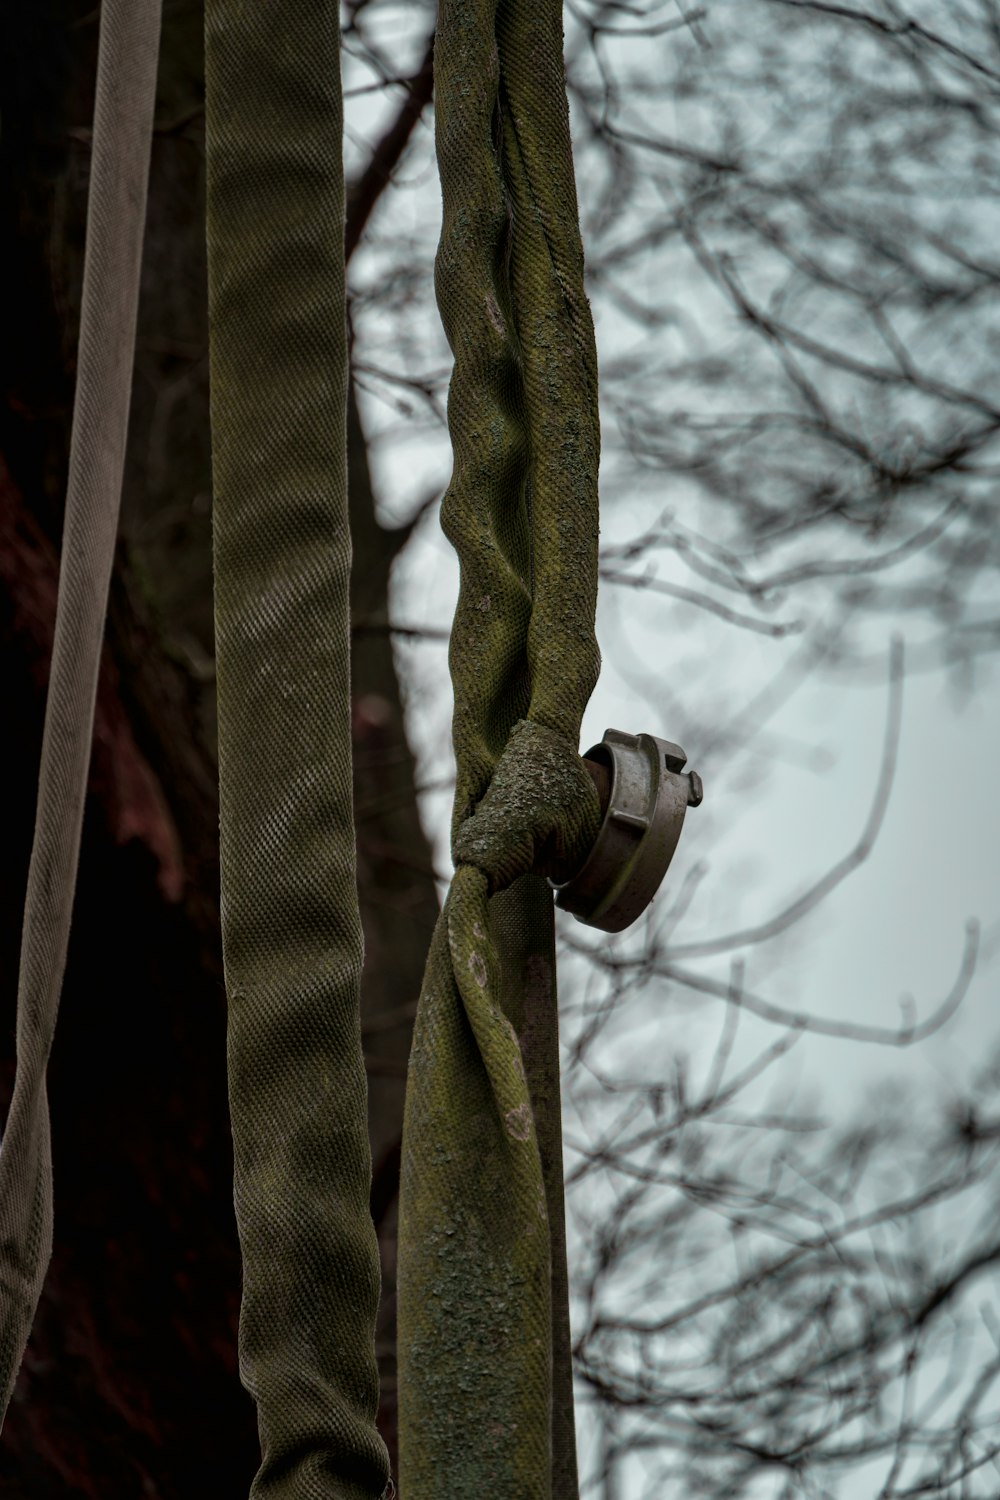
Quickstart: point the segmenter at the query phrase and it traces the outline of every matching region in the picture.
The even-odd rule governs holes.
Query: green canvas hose
[[[461,558],[461,589],[451,642],[457,782],[453,836],[456,875],[434,938],[418,1011],[409,1070],[402,1165],[398,1287],[401,1490],[405,1500],[482,1494],[514,1500],[563,1500],[577,1491],[567,1320],[551,893],[542,877],[565,878],[589,851],[601,820],[597,793],[577,754],[581,719],[600,666],[594,631],[597,578],[599,444],[596,351],[586,298],[563,73],[561,6],[557,0],[441,0],[435,50],[436,137],[445,215],[436,266],[437,299],[456,362],[448,402],[454,469],[442,521]]]
[[[377,1400],[374,1324],[379,1288],[377,1241],[369,1212],[370,1160],[359,1008],[362,943],[355,873],[349,702],[349,541],[346,484],[346,344],[339,8],[330,0],[283,0],[282,5],[206,0],[206,59],[209,284],[223,944],[228,1007],[228,1069],[234,1156],[234,1198],[245,1272],[239,1334],[240,1374],[257,1405],[262,1461],[251,1490],[257,1500],[372,1500],[388,1488],[388,1455],[375,1427]]]
[[[436,286],[456,364],[448,412],[456,462],[443,522],[460,555],[463,577],[451,648],[458,783],[454,832],[456,876],[432,945],[411,1054],[403,1151],[399,1261],[400,1479],[404,1500],[479,1494],[509,1500],[572,1495],[576,1482],[566,1303],[552,905],[544,876],[564,877],[585,855],[601,819],[596,792],[577,754],[581,716],[600,665],[593,631],[597,570],[597,382],[572,173],[558,3],[442,0],[436,44],[437,134],[445,210]],[[336,8],[319,0],[292,0],[280,10],[207,0],[209,215],[223,902],[236,1203],[246,1273],[240,1339],[242,1377],[257,1401],[263,1455],[255,1495],[378,1497],[387,1482],[385,1454],[374,1429],[377,1250],[366,1206],[369,1171],[357,1003],[361,957],[350,808],[347,628],[348,545],[344,483],[343,225]]]

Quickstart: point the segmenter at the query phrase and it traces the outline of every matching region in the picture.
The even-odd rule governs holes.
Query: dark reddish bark
[[[225,1011],[219,967],[206,936],[198,870],[185,856],[171,797],[139,746],[121,695],[119,669],[106,651],[96,709],[94,755],[66,977],[49,1077],[56,1201],[55,1249],[36,1324],[0,1442],[0,1494],[22,1497],[244,1493],[254,1466],[255,1424],[251,1405],[238,1383],[234,1356],[240,1266],[229,1192],[231,1161],[225,1086]],[[2,862],[4,1036],[12,1034],[20,915],[32,832],[34,796],[56,583],[56,557],[7,476],[0,476],[0,667],[6,698],[8,815]],[[12,1055],[4,1048],[4,1108],[13,1076]]]

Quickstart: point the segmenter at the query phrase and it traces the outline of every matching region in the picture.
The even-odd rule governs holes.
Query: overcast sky
[[[879,777],[886,728],[890,640],[900,633],[912,671],[905,680],[898,760],[883,825],[872,855],[808,918],[779,940],[745,949],[745,987],[793,1010],[886,1028],[926,1019],[954,986],[971,918],[981,923],[977,973],[958,1012],[932,1039],[911,1048],[885,1048],[815,1037],[804,1040],[778,1074],[783,1087],[838,1121],[867,1108],[892,1084],[916,1088],[921,1098],[957,1096],[1000,1044],[997,990],[1000,943],[1000,801],[995,784],[1000,755],[1000,695],[992,659],[979,657],[971,682],[941,668],[927,670],[921,647],[941,626],[921,616],[872,618],[859,638],[872,663],[863,673],[812,672],[744,749],[713,747],[713,725],[742,713],[802,648],[802,635],[777,639],[732,627],[697,607],[642,591],[603,585],[597,622],[605,667],[584,722],[583,749],[611,726],[680,740],[705,779],[705,803],[690,815],[654,919],[698,865],[705,867],[689,910],[672,937],[682,945],[752,925],[784,908],[855,846],[865,824]],[[400,641],[398,655],[422,782],[431,785],[421,804],[443,876],[448,873],[450,691],[443,643]],[[376,437],[375,478],[385,520],[402,520],[425,494],[448,478],[446,435],[414,403],[419,420],[409,423],[377,380],[361,393],[364,421]],[[722,1017],[717,1001],[664,1000],[652,985],[641,1017],[604,1036],[626,1072],[642,1065],[646,1077],[683,1051],[696,1071],[706,1068]],[[396,621],[447,630],[457,591],[457,566],[433,511],[426,516],[395,570],[392,612]],[[439,202],[428,121],[402,171],[408,189],[386,203],[401,233],[414,229],[430,260],[436,238]],[[392,316],[364,324],[385,362],[423,357],[423,369],[447,364],[433,309],[425,302],[403,332]],[[635,535],[652,522],[672,491],[622,492],[609,459],[611,504],[602,524],[606,544]],[[634,327],[596,294],[594,302],[601,365],[638,346]],[[361,156],[386,107],[377,94],[348,97],[348,162]],[[419,27],[401,10],[386,35],[406,66],[419,54]],[[362,249],[351,268],[354,289],[375,289],[384,260]],[[813,623],[823,616],[825,594],[819,586],[797,593],[788,608]],[[750,1019],[742,1029],[737,1055],[750,1056],[770,1034],[767,1023]],[[707,295],[688,309],[706,339],[720,314]],[[871,1477],[858,1476],[838,1492],[842,1500],[871,1500]],[[976,602],[987,615],[1000,603],[995,575],[989,575]],[[728,956],[691,961],[724,981],[730,972]],[[676,559],[658,560],[658,577],[690,583]],[[666,273],[653,255],[635,278],[654,282]],[[686,524],[711,528],[712,516],[692,503]],[[899,565],[896,576],[919,575],[920,560]],[[347,85],[367,76],[347,60]],[[665,94],[663,108],[674,126],[673,101]],[[586,223],[589,183],[580,181]],[[642,943],[643,929],[620,942]]]

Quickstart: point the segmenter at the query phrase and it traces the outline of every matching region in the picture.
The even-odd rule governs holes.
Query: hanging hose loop
[[[283,0],[280,5],[206,0],[206,130],[223,952],[228,1005],[227,1054],[234,1161],[234,1204],[243,1258],[239,1375],[256,1403],[262,1462],[251,1492],[255,1500],[370,1500],[387,1495],[389,1455],[376,1427],[378,1396],[375,1338],[380,1262],[370,1210],[371,1167],[360,1015],[363,940],[358,904],[351,794],[349,611],[350,546],[345,435],[347,374],[339,10],[327,0]]]

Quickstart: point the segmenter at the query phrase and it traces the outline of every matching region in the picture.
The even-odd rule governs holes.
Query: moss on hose
[[[455,361],[448,411],[455,463],[441,518],[461,560],[461,586],[451,642],[457,784],[453,832],[456,874],[431,950],[418,1012],[409,1073],[402,1163],[399,1263],[400,1474],[404,1500],[479,1493],[503,1500],[565,1500],[576,1490],[566,1298],[551,898],[538,875],[564,869],[584,852],[600,821],[596,793],[577,755],[581,718],[600,664],[593,630],[597,582],[599,430],[595,347],[583,273],[563,73],[561,7],[555,0],[442,0],[435,48],[437,149],[443,190],[443,230],[436,265],[436,293]]]

